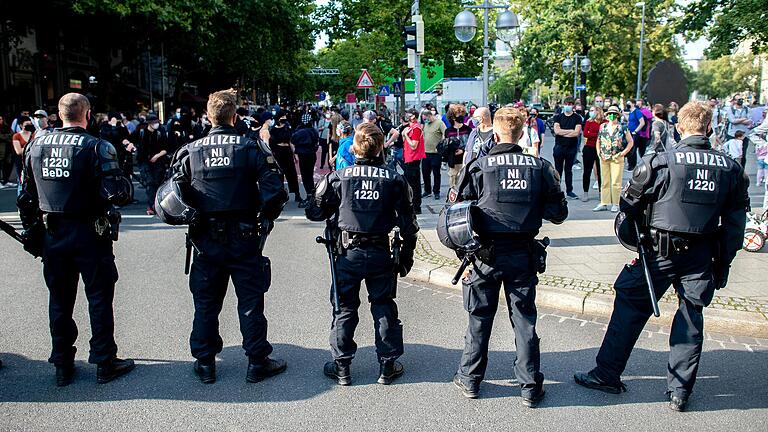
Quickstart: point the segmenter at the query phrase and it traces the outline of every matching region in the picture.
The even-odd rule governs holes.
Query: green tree
[[[693,88],[706,97],[725,98],[735,93],[747,91],[757,93],[760,70],[755,61],[755,55],[736,55],[732,56],[725,56],[715,59],[706,59],[700,62],[698,71],[694,73]]]
[[[329,47],[318,54],[318,61],[323,66],[343,69],[339,78],[343,82],[332,84],[340,92],[352,91],[361,69],[366,68],[371,72],[375,81],[380,82],[385,77],[398,78],[409,71],[400,63],[405,56],[402,37],[402,26],[410,24],[410,11],[412,0],[394,0],[386,2],[374,2],[359,0],[331,0],[327,5],[319,10],[315,18],[319,25],[328,35],[330,40]],[[420,9],[425,25],[425,54],[422,58],[444,63],[446,76],[475,76],[480,73],[482,49],[481,43],[477,43],[479,36],[473,43],[463,44],[456,39],[453,32],[453,17],[462,10],[455,0],[431,0],[420,3]]]
[[[598,92],[616,95],[634,95],[637,71],[641,20],[641,9],[634,6],[634,2],[623,3],[610,0],[523,0],[514,8],[525,20],[526,26],[520,41],[513,49],[513,55],[520,66],[524,87],[529,88],[538,77],[546,86],[556,81],[565,94],[570,93],[573,83],[573,73],[567,74],[562,71],[561,64],[566,57],[575,53],[588,56],[592,62],[592,69],[585,77],[589,95]],[[675,9],[675,0],[647,0],[646,12],[644,58],[642,77],[646,76],[648,71],[659,61],[665,59],[680,59],[680,49],[674,39],[674,27],[668,24]]]
[[[733,53],[738,45],[743,42],[748,42],[754,54],[768,52],[768,21],[766,14],[768,7],[765,0],[694,0],[685,7],[684,14],[677,24],[678,28],[685,33],[687,38],[692,39],[705,35],[711,41],[706,53],[714,58]]]

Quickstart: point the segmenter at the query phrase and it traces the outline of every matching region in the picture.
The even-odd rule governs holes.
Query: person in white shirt
[[[743,142],[745,134],[742,130],[737,130],[734,137],[726,142],[723,147],[723,151],[730,156],[730,157],[743,166],[744,160],[742,156],[743,146]]]

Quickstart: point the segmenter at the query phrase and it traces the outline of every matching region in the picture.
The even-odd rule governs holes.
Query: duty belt
[[[389,237],[386,235],[373,235],[349,232],[347,231],[341,231],[341,246],[345,249],[350,249],[359,247],[365,245],[373,245],[377,244],[389,247]]]
[[[650,231],[653,242],[653,248],[661,257],[668,258],[674,255],[682,255],[688,252],[691,247],[692,240],[671,232],[652,228]]]
[[[228,233],[245,239],[256,238],[259,234],[257,221],[247,220],[238,220],[225,217],[222,218],[210,217],[197,222],[191,231],[195,232],[204,231],[209,233],[214,240],[224,243],[229,240]]]

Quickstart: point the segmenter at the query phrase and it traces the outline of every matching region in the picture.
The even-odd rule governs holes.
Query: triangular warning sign
[[[367,70],[368,69],[363,69],[363,71],[359,79],[358,80],[356,87],[359,88],[372,88],[374,87],[374,83],[370,75]]]

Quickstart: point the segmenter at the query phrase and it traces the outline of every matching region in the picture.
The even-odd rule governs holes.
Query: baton
[[[328,255],[330,263],[330,268],[332,283],[332,289],[334,313],[340,313],[340,303],[336,280],[336,272],[334,254],[333,247],[334,249],[334,242],[332,230],[333,228],[333,223],[329,218],[326,223],[326,227],[324,231],[324,236],[317,236],[315,240],[317,243],[325,245]]]
[[[452,285],[456,285],[460,279],[463,273],[467,267],[470,263],[470,261],[471,255],[466,255],[463,259],[461,264],[459,268],[451,282]]]
[[[660,317],[660,312],[655,292],[653,283],[647,261],[645,247],[642,243],[646,236],[641,234],[637,221],[633,221],[633,223],[638,241],[638,250],[649,292],[653,310],[654,317]]]
[[[6,233],[10,236],[15,240],[22,244],[25,243],[24,239],[13,226],[2,220],[0,220],[0,230]]]
[[[184,274],[189,276],[190,269],[192,250],[193,246],[190,238],[189,233],[185,233],[185,242],[186,250],[185,259]]]

